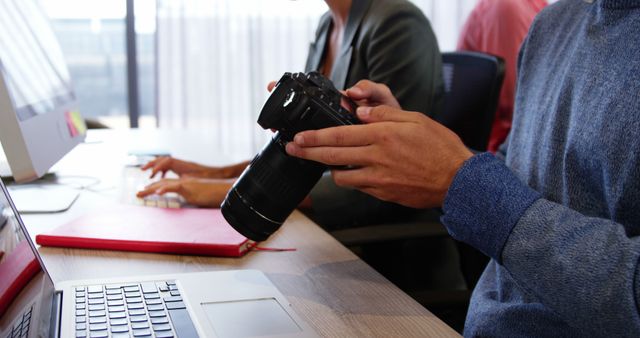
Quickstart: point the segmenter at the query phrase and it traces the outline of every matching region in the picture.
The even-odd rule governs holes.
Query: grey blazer
[[[432,116],[440,111],[442,104],[443,86],[441,56],[436,39],[429,22],[420,9],[406,0],[353,0],[344,34],[343,41],[333,66],[330,78],[338,89],[349,88],[362,79],[367,79],[387,85],[405,110],[418,111]],[[306,65],[306,71],[318,70],[324,58],[328,35],[332,24],[330,13],[326,12],[322,17],[317,29],[315,42],[311,44]]]
[[[353,0],[340,50],[334,63],[330,77],[337,89],[344,89],[352,86],[362,79],[367,79],[387,85],[405,110],[417,111],[433,116],[441,110],[443,87],[441,57],[435,36],[427,19],[419,9],[406,0]],[[396,204],[382,201],[356,190],[337,187],[329,175],[325,175],[310,193],[313,207],[310,217],[319,224],[329,230],[397,220],[414,211]],[[318,70],[323,60],[330,28],[332,24],[331,15],[327,13],[321,18],[316,34],[316,41],[311,44],[305,71]]]

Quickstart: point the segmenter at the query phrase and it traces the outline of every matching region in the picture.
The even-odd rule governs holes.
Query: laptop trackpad
[[[302,330],[296,323],[274,298],[267,298],[265,299],[259,299],[236,301],[203,303],[202,306],[211,324],[219,337],[246,337],[270,335],[279,335],[295,333]]]

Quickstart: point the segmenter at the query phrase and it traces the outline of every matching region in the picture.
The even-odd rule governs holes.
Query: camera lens
[[[228,193],[221,207],[222,214],[234,229],[251,240],[262,241],[266,239],[277,230],[319,180],[326,167],[319,163],[289,156],[286,152],[284,147],[286,143],[279,132],[252,161]]]

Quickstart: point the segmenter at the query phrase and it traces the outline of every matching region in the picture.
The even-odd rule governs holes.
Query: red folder
[[[124,205],[118,205],[91,212],[71,222],[56,228],[51,232],[35,236],[39,245],[48,246],[146,252],[237,257],[242,256],[256,244],[235,231],[222,216],[220,209],[194,209],[190,208],[172,209]]]

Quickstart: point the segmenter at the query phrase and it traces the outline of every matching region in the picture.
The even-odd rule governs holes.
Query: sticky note
[[[83,119],[78,111],[67,111],[65,114],[65,119],[71,135],[73,137],[86,134],[87,127]]]

